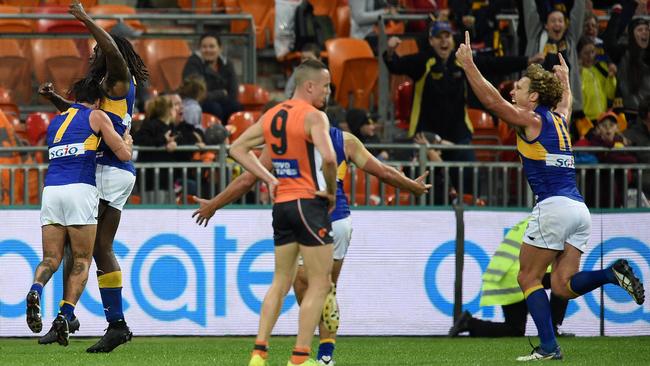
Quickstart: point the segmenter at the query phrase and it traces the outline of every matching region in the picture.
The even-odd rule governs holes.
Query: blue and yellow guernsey
[[[125,97],[113,98],[109,96],[104,96],[100,103],[100,107],[109,117],[116,132],[121,136],[131,125],[131,121],[134,109],[136,88],[136,83],[134,78],[130,84],[128,92]],[[102,141],[97,152],[97,164],[111,166],[128,171],[135,175],[135,169],[132,161],[123,162],[112,152],[105,142]]]
[[[344,148],[344,140],[343,133],[339,128],[330,127],[330,135],[336,155],[337,161],[337,181],[336,202],[336,206],[334,210],[330,215],[330,218],[332,222],[348,217],[350,212],[348,200],[343,189],[343,184],[347,169],[347,163]]]
[[[540,134],[536,139],[529,141],[518,132],[517,137],[517,148],[530,186],[536,197],[538,203],[549,197],[556,196],[564,196],[580,202],[584,201],[576,186],[576,177],[571,143],[566,120],[558,114],[543,106],[538,106],[534,111],[540,116],[542,123]]]
[[[45,178],[44,186],[56,186],[79,183],[83,183],[95,186],[96,154],[100,139],[91,128],[89,118],[92,109],[80,104],[72,104],[68,110],[56,116],[50,123],[48,127],[46,140],[49,150],[49,166]]]

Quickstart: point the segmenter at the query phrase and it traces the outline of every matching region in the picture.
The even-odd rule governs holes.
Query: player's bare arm
[[[558,104],[555,109],[555,112],[561,114],[569,122],[572,110],[572,103],[573,103],[569,79],[569,69],[561,53],[558,54],[560,61],[560,65],[556,65],[553,69],[555,76],[559,79],[563,86],[563,92],[561,101]]]
[[[251,153],[254,147],[258,146],[264,143],[264,137],[263,132],[262,121],[261,119],[245,131],[231,146],[229,152],[230,156],[255,176],[269,185],[269,191],[273,199],[275,195],[275,189],[279,182],[264,166],[256,156]]]
[[[366,172],[377,177],[383,182],[391,185],[403,190],[407,190],[417,196],[424,194],[431,188],[431,184],[425,184],[424,181],[428,174],[427,171],[421,176],[414,180],[407,177],[395,168],[381,162],[371,154],[357,137],[350,133],[343,132],[346,153],[354,164]]]
[[[90,123],[91,127],[94,131],[99,133],[101,137],[115,154],[121,161],[129,161],[132,156],[132,149],[133,141],[130,135],[130,129],[125,130],[124,136],[120,136],[115,130],[111,121],[107,115],[102,110],[95,110],[90,113]]]
[[[54,90],[53,84],[50,82],[45,82],[39,86],[38,93],[43,97],[49,101],[56,107],[59,112],[63,112],[70,108],[73,102],[57,94]]]
[[[121,54],[115,42],[110,35],[95,22],[85,11],[82,4],[77,0],[73,0],[70,5],[69,9],[69,13],[85,24],[97,42],[97,44],[106,59],[107,74],[102,85],[105,91],[112,97],[121,97],[127,94],[129,90],[131,77],[126,61]]]
[[[196,217],[196,224],[206,226],[216,211],[233,202],[239,199],[252,189],[258,178],[251,173],[246,171],[225,187],[225,189],[216,196],[209,200],[193,196],[194,200],[199,203],[200,207],[193,213],[192,217]],[[272,168],[272,163],[265,147],[259,159],[264,166],[270,171]]]
[[[319,111],[307,113],[305,120],[305,124],[315,146],[322,158],[322,170],[327,185],[326,192],[317,192],[316,195],[327,198],[329,202],[330,212],[334,209],[336,200],[336,191],[337,187],[336,180],[336,173],[337,167],[336,156],[329,133],[329,122],[325,113]]]
[[[541,121],[534,111],[525,109],[512,104],[504,99],[493,85],[485,79],[476,66],[474,62],[471,48],[469,32],[465,32],[465,43],[460,45],[456,53],[456,58],[465,72],[466,77],[474,93],[485,107],[505,122],[514,126],[520,126],[526,128],[541,125]]]

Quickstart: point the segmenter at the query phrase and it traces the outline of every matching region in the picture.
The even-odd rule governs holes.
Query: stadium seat
[[[202,113],[202,118],[201,120],[202,126],[204,130],[208,128],[213,125],[217,124],[221,125],[222,123],[220,119],[216,116],[212,114],[208,113]]]
[[[39,6],[41,0],[2,0],[2,3],[5,5],[15,6],[20,7],[31,8]]]
[[[479,109],[471,108],[466,108],[467,115],[472,123],[475,133],[478,131],[490,131],[496,132],[496,130],[493,117],[487,112],[483,110]]]
[[[31,98],[31,76],[30,63],[20,46],[17,40],[13,39],[0,39],[0,87],[11,91],[12,95],[12,99],[20,103],[28,103]]]
[[[42,3],[44,5],[56,5],[63,6],[67,7],[70,4],[70,0],[43,0]],[[81,3],[85,9],[88,9],[98,4],[98,0],[80,0]]]
[[[228,125],[236,129],[232,132],[230,136],[230,143],[234,142],[246,129],[253,125],[256,121],[253,114],[251,112],[247,112],[237,112],[231,115],[228,121]]]
[[[89,15],[116,15],[127,14],[129,15],[136,14],[136,9],[126,5],[107,4],[103,5],[96,5],[87,10]],[[146,27],[138,19],[132,19],[123,21],[130,27],[144,32],[146,31]],[[105,20],[96,20],[96,23],[101,27],[108,31],[109,31],[117,24],[116,20]]]
[[[41,145],[44,143],[48,126],[50,122],[56,114],[52,113],[34,112],[29,115],[25,121],[25,125],[27,136],[28,142],[33,146]]]
[[[88,30],[84,24],[77,20],[53,19],[40,19],[36,21],[36,32],[41,33],[80,33],[87,34]],[[55,5],[42,6],[37,9],[38,13],[51,14],[68,14],[68,7],[54,4]]]
[[[264,48],[269,44],[273,44],[274,34],[275,6],[275,0],[258,0],[254,1],[244,0],[226,0],[225,5],[226,13],[230,14],[247,13],[251,14],[254,19],[254,27],[256,35],[256,48],[260,49]],[[249,24],[247,21],[231,21],[231,32],[236,33],[241,33],[245,32]]]
[[[336,13],[333,19],[334,27],[337,37],[350,37],[350,9],[348,5],[339,5],[336,10]]]
[[[313,11],[314,15],[319,16],[329,16],[332,20],[335,16],[337,8],[337,1],[329,0],[308,0],[313,7]]]
[[[410,116],[412,107],[413,91],[413,83],[407,80],[397,86],[394,100],[395,114],[396,126],[401,129],[408,130],[410,123]]]
[[[260,111],[264,105],[270,101],[270,96],[269,92],[260,86],[255,84],[240,84],[238,92],[238,100],[242,105],[245,111]]]
[[[369,109],[371,95],[377,84],[378,72],[378,63],[370,47],[366,41],[352,38],[339,38],[326,41],[326,46],[329,58],[328,60],[332,79],[332,83],[336,86],[336,93],[335,100],[345,108],[353,106],[359,108]],[[353,96],[354,105],[350,104],[350,95]]]
[[[199,14],[210,14],[210,13],[223,11],[224,7],[222,0],[178,0],[177,3],[180,8],[185,11],[190,11]],[[194,8],[192,5],[194,2]]]
[[[417,41],[413,38],[406,38],[402,40],[402,42],[396,47],[395,52],[396,54],[401,57],[409,55],[418,53],[419,49],[417,43]]]
[[[84,70],[79,66],[83,63],[88,63],[81,58],[80,54],[73,40],[69,39],[36,39],[32,41],[32,50],[34,65],[34,72],[39,84],[48,81],[53,82],[56,92],[62,95],[66,95],[69,88],[75,80],[84,77]]]
[[[148,68],[150,75],[150,86],[159,91],[170,91],[178,89],[182,83],[182,71],[184,66],[191,54],[191,50],[186,40],[179,39],[144,39],[139,42],[136,49],[143,59]]]

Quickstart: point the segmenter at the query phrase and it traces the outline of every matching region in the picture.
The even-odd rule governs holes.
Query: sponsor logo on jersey
[[[284,160],[286,159],[273,159],[273,165],[275,172],[276,177],[281,178],[297,178],[301,176],[299,168],[298,161],[294,159]]]
[[[77,143],[75,144],[70,144],[53,147],[49,149],[49,158],[50,160],[64,157],[81,155],[85,153],[84,143]]]
[[[563,168],[575,169],[574,160],[573,155],[551,154],[546,154],[546,166],[551,166]]]

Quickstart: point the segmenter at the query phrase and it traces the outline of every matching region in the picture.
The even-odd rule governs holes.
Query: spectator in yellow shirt
[[[616,77],[616,66],[613,64],[608,64],[604,62],[596,62],[596,48],[593,38],[582,37],[578,44],[578,50],[580,66],[581,87],[583,96],[583,110],[587,118],[593,121],[597,119],[600,115],[608,109],[608,100],[614,100],[617,82]]]

